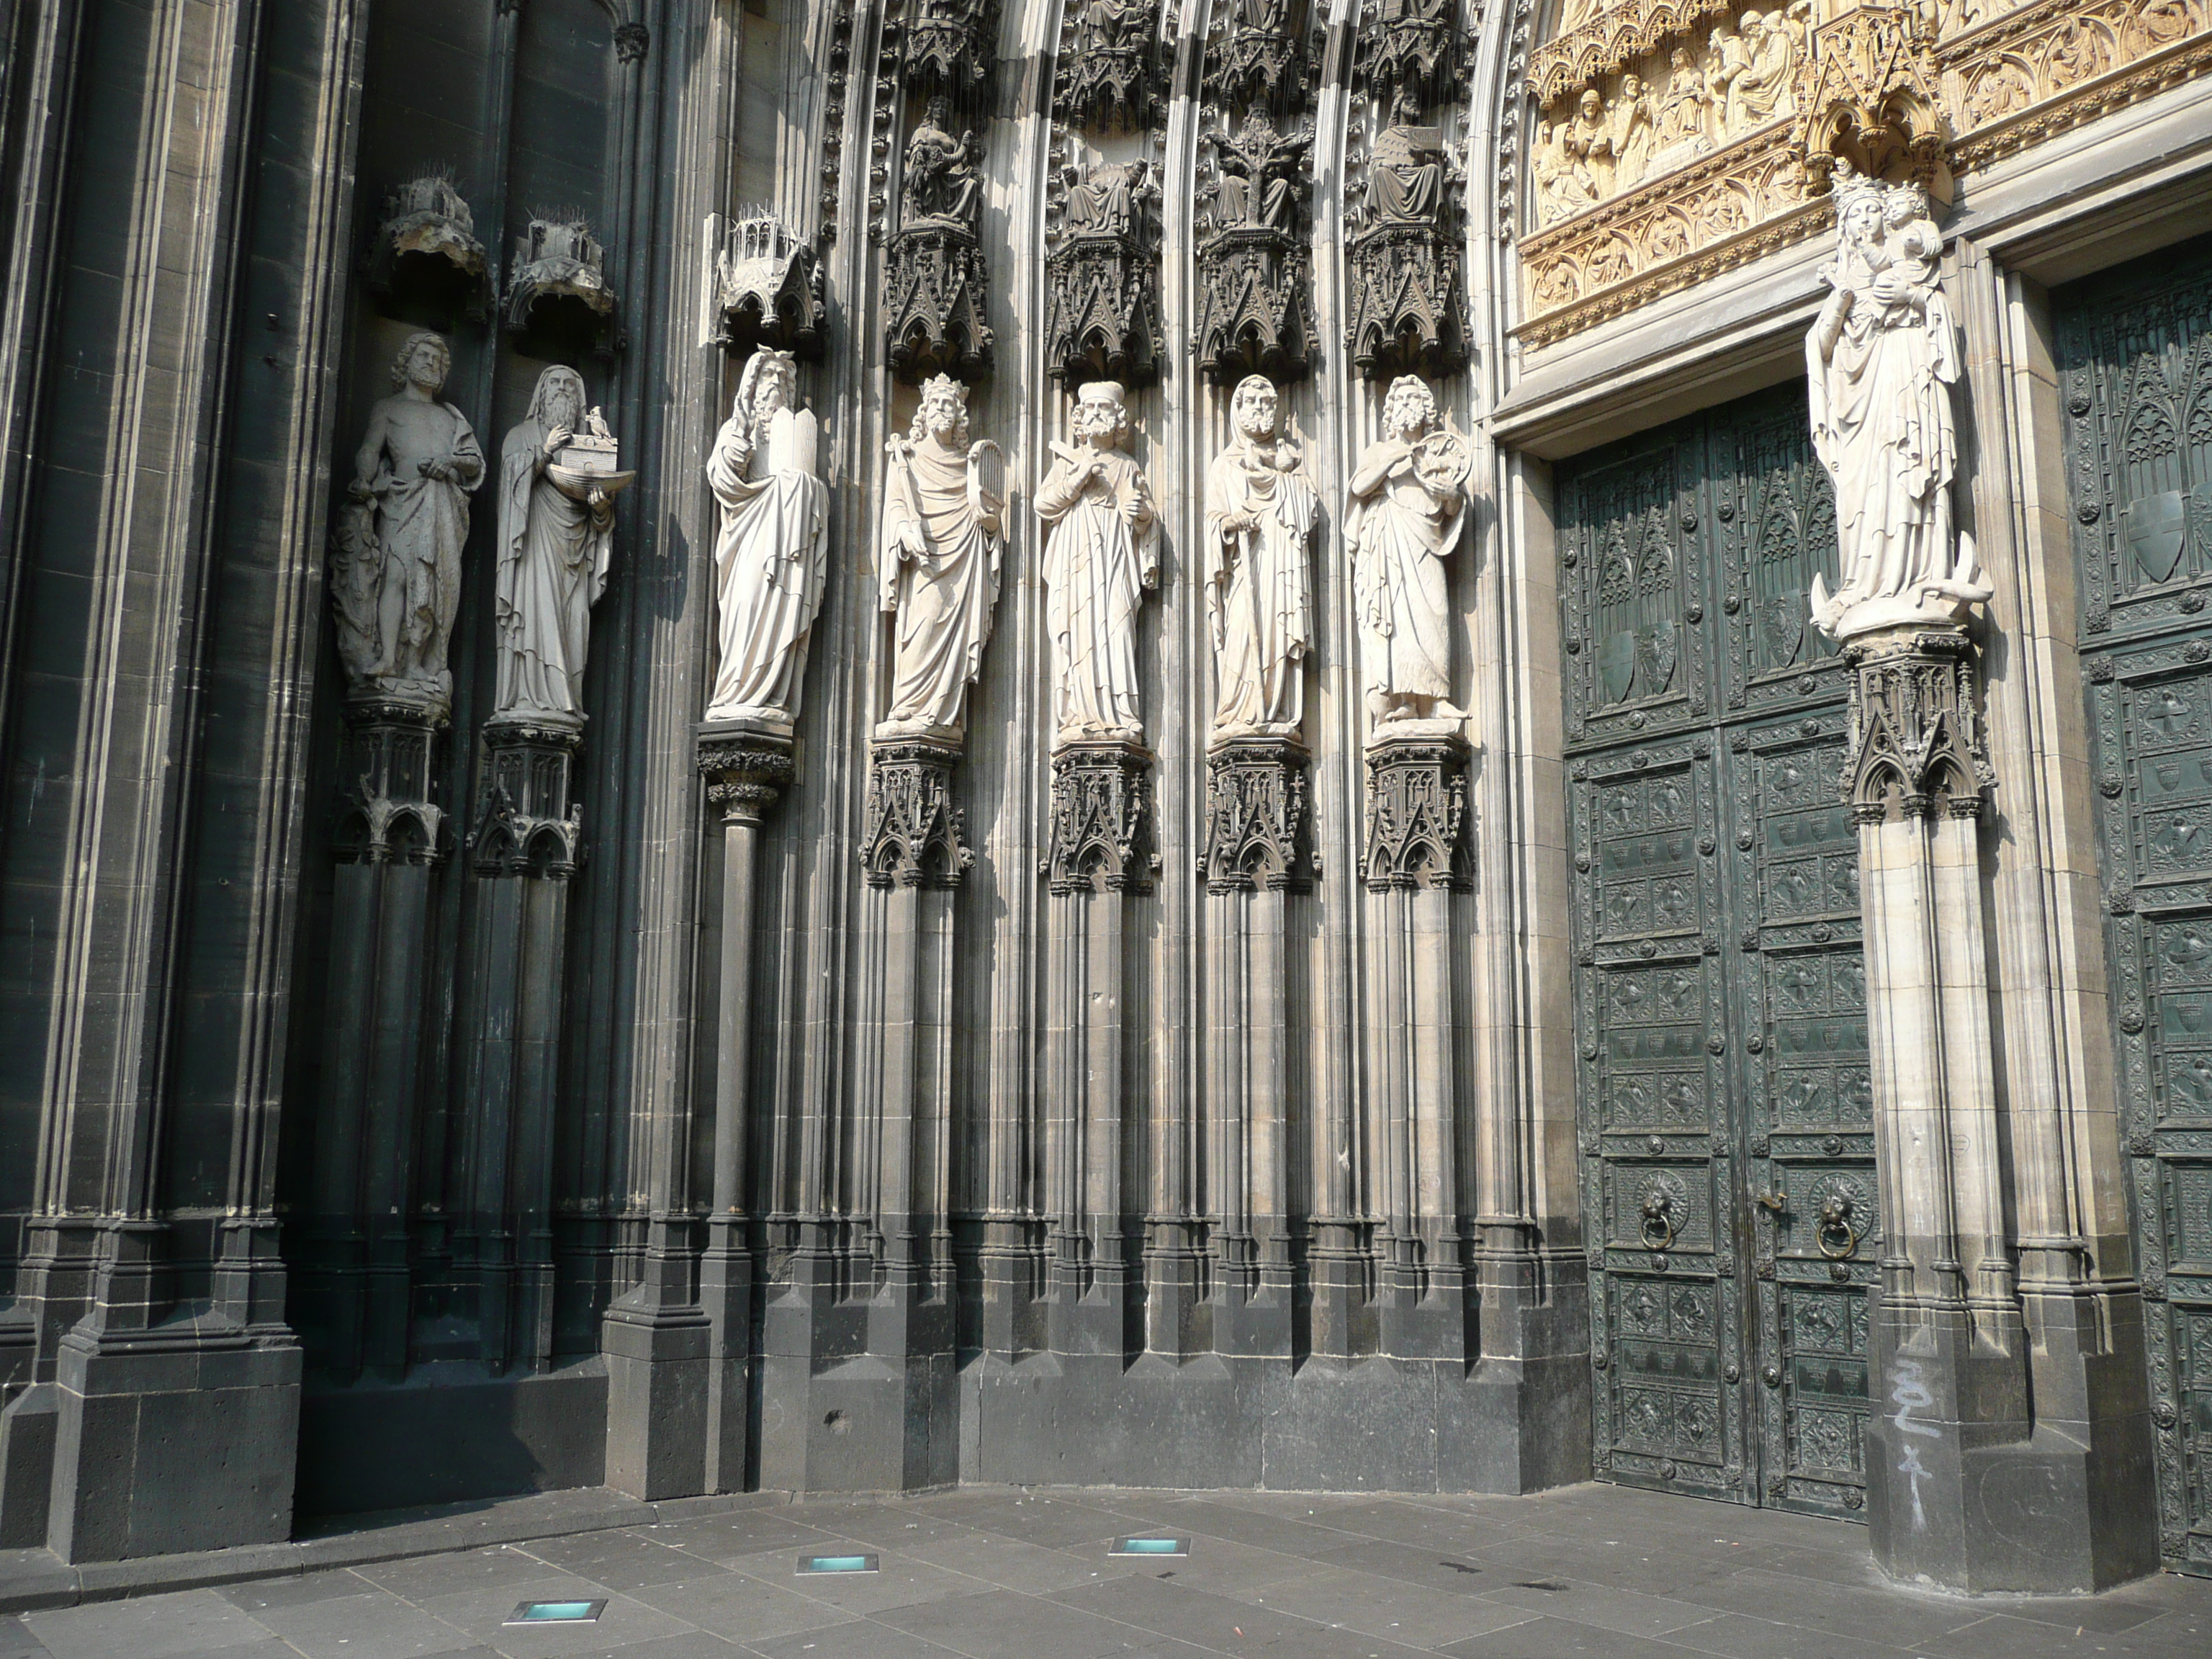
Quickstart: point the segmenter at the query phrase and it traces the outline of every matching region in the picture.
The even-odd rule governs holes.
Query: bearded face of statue
[[[793,407],[796,391],[790,369],[780,363],[763,374],[755,394],[755,412],[757,418],[764,419],[781,410]]]
[[[1100,448],[1115,447],[1127,417],[1121,404],[1104,400],[1087,400],[1078,404],[1074,422],[1077,435],[1092,441]]]
[[[925,394],[922,409],[925,423],[931,435],[942,441],[951,441],[957,431],[961,422],[962,410],[958,398],[949,392],[937,391]]]
[[[1434,422],[1436,416],[1434,400],[1425,386],[1415,385],[1395,390],[1387,399],[1384,412],[1384,422],[1388,436],[1399,441],[1410,441],[1425,435]]]
[[[1241,393],[1237,401],[1237,421],[1239,431],[1247,439],[1260,441],[1272,437],[1277,430],[1279,407],[1276,394],[1272,387],[1254,386]]]
[[[449,357],[444,346],[437,339],[426,337],[417,340],[408,352],[402,371],[405,381],[433,395],[441,391],[449,370]]]

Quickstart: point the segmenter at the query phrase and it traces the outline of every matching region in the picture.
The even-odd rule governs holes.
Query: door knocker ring
[[[1853,1206],[1850,1197],[1833,1193],[1823,1200],[1815,1231],[1815,1242],[1822,1255],[1832,1261],[1841,1261],[1852,1257],[1863,1231],[1851,1220]]]
[[[1663,1251],[1670,1248],[1676,1237],[1676,1230],[1672,1216],[1673,1203],[1670,1194],[1656,1189],[1646,1193],[1643,1203],[1640,1237],[1646,1248],[1654,1251]]]

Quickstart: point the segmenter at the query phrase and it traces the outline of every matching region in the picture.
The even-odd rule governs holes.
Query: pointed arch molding
[[[1911,0],[1563,0],[1507,106],[1520,112],[1519,181],[1499,234],[1517,240],[1521,273],[1517,338],[1535,350],[1821,232],[1831,224],[1826,177],[1837,157],[1889,174],[1966,175],[2100,116],[2212,71],[2212,0],[1938,0],[1932,9]]]

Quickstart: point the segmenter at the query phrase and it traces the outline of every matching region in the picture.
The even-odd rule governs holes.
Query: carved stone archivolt
[[[1200,869],[1209,891],[1218,894],[1265,890],[1307,890],[1316,872],[1311,844],[1307,750],[1295,740],[1247,736],[1218,740],[1207,754],[1207,817]]]
[[[1974,701],[1973,647],[1965,630],[1905,629],[1856,641],[1844,653],[1851,673],[1850,740],[1838,786],[1839,794],[1862,824],[1933,816],[1978,817],[1985,792],[1996,782]]]
[[[1931,6],[1884,0],[1812,9],[1803,3],[1756,9],[1706,0],[1627,0],[1607,7],[1570,3],[1561,32],[1532,54],[1526,86],[1532,98],[1522,206],[1522,346],[1536,349],[1818,234],[1831,222],[1823,194],[1838,161],[1893,182],[1916,176],[1937,187],[2087,120],[2212,70],[2212,14],[2206,0],[1940,0]]]
[[[964,816],[952,796],[952,779],[962,751],[956,743],[926,739],[879,740],[872,745],[870,781],[861,850],[866,880],[872,886],[956,888],[975,860],[965,842]]]
[[[1054,97],[1055,113],[1075,126],[1139,131],[1152,125],[1164,94],[1166,52],[1160,39],[1160,0],[1072,0],[1064,9],[1063,41]]]
[[[582,732],[573,726],[494,719],[483,727],[484,769],[477,809],[468,839],[471,868],[480,876],[493,878],[530,876],[561,880],[573,878],[581,863],[583,847],[580,808],[572,800],[573,769]]]
[[[1159,864],[1152,846],[1151,784],[1152,754],[1139,744],[1109,740],[1070,742],[1058,746],[1053,755],[1049,851],[1044,867],[1054,895],[1113,891],[1150,892]]]
[[[1382,737],[1370,743],[1366,755],[1366,832],[1362,877],[1372,892],[1443,888],[1462,891],[1472,885],[1466,842],[1468,748],[1462,740],[1448,736]]]
[[[1457,22],[1458,0],[1396,0],[1392,3],[1364,6],[1356,48],[1355,78],[1388,109],[1394,106],[1401,94],[1411,93],[1425,107],[1451,100],[1459,68],[1461,40]]]
[[[516,249],[506,305],[507,327],[517,332],[532,332],[557,325],[558,313],[565,307],[580,321],[594,352],[611,356],[619,345],[618,300],[605,281],[604,246],[584,220],[533,216]]]
[[[772,211],[763,209],[743,213],[728,228],[715,258],[714,307],[720,321],[720,343],[733,353],[747,354],[764,345],[808,361],[818,359],[823,348],[825,313],[823,276],[812,248],[794,236]]]
[[[373,237],[368,259],[367,281],[371,292],[389,296],[405,284],[409,270],[424,265],[449,270],[461,289],[463,310],[471,320],[481,322],[487,315],[491,300],[489,253],[476,234],[472,212],[449,173],[427,174],[396,186],[385,198],[382,218]]]
[[[1205,64],[1205,86],[1209,98],[1231,109],[1263,103],[1279,107],[1302,100],[1309,88],[1309,71],[1321,64],[1323,54],[1319,40],[1309,40],[1308,0],[1219,0],[1212,7]]]
[[[788,734],[757,729],[746,722],[709,722],[698,727],[696,768],[706,781],[708,802],[720,811],[726,823],[758,825],[794,777],[794,743]]]

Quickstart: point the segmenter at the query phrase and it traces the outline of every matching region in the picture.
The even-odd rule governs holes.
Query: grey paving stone
[[[974,1659],[1104,1659],[1144,1647],[1150,1639],[1143,1632],[1052,1599],[1032,1598],[1005,1591],[991,1591],[979,1595],[897,1610],[882,1615],[882,1622]]]
[[[795,1588],[763,1581],[738,1573],[716,1573],[684,1581],[641,1588],[634,1593],[636,1599],[726,1639],[747,1644],[775,1640],[796,1632],[813,1631],[849,1620],[852,1613],[799,1592]]]
[[[1202,1589],[1241,1599],[1264,1593],[1270,1588],[1312,1571],[1314,1564],[1300,1558],[1215,1539],[1194,1539],[1193,1553],[1187,1558],[1152,1563],[1124,1563],[1149,1577],[1184,1588]],[[1100,1578],[1128,1575],[1102,1571]],[[1112,1559],[1102,1557],[1102,1566]]]
[[[1463,1553],[1448,1553],[1396,1542],[1373,1540],[1355,1543],[1312,1558],[1311,1565],[1349,1569],[1465,1596],[1479,1595],[1489,1587],[1511,1582],[1516,1574]]]
[[[2212,1651],[2212,1643],[2200,1632],[2212,1631],[2212,1620],[2178,1615],[2199,1627],[2199,1635],[2186,1642],[2179,1627],[2164,1628],[2172,1614],[2118,1633],[2089,1628],[2086,1624],[2069,1628],[1997,1613],[1928,1638],[1917,1650],[1937,1659],[2183,1659]]]
[[[997,1587],[1037,1595],[1108,1577],[1122,1576],[1135,1570],[1129,1563],[1112,1561],[1098,1550],[1056,1550],[981,1529],[960,1528],[951,1535],[904,1551],[913,1559],[955,1571]]]
[[[1711,1610],[1692,1603],[1636,1591],[1620,1590],[1585,1580],[1547,1577],[1491,1587],[1484,1591],[1485,1599],[1551,1618],[1590,1625],[1627,1635],[1654,1637],[1711,1618]]]
[[[1133,1578],[1064,1593],[1052,1600],[1168,1637],[1232,1653],[1271,1652],[1287,1659],[1311,1653],[1317,1659],[1342,1659],[1346,1653],[1363,1652],[1391,1659],[1416,1651],[1413,1647],[1364,1635],[1351,1640],[1320,1622],[1201,1591],[1179,1589],[1156,1579]]]
[[[544,1563],[515,1547],[496,1546],[447,1554],[366,1565],[353,1569],[363,1577],[416,1603],[469,1589],[526,1583],[550,1576]]]
[[[366,1593],[266,1610],[257,1616],[307,1659],[427,1659],[482,1644],[480,1639],[420,1610],[391,1592],[366,1589]]]
[[[29,1630],[56,1659],[172,1659],[175,1656],[234,1651],[270,1638],[275,1632],[210,1590],[196,1590],[30,1613],[25,1620]]]
[[[750,1650],[703,1632],[696,1632],[589,1651],[574,1659],[744,1659]]]
[[[1297,1556],[1325,1554],[1354,1540],[1351,1534],[1317,1522],[1267,1515],[1208,1500],[1183,1500],[1163,1510],[1162,1521],[1178,1530]]]
[[[1815,1631],[1766,1619],[1729,1613],[1666,1634],[1665,1641],[1721,1659],[1899,1659],[1911,1650],[1860,1639],[1847,1633]]]
[[[798,1573],[798,1553],[782,1551],[744,1558],[732,1564],[732,1571],[768,1584],[784,1588],[851,1615],[868,1615],[890,1608],[973,1594],[987,1587],[984,1581],[889,1551],[877,1551],[879,1569],[876,1573],[848,1575]],[[834,1553],[865,1553],[848,1540],[841,1540],[817,1547]]]
[[[964,1523],[1048,1547],[1066,1548],[1086,1544],[1102,1544],[1119,1534],[1139,1528],[1131,1517],[1087,1505],[1045,1498],[1023,1499],[1006,1498],[968,1510],[958,1516]]]
[[[1256,1591],[1251,1598],[1255,1604],[1273,1611],[1415,1647],[1433,1647],[1528,1620],[1537,1615],[1477,1597],[1413,1584],[1340,1568],[1310,1568],[1304,1576]]]
[[[785,1518],[780,1512],[751,1510],[725,1516],[708,1517],[664,1524],[650,1530],[650,1536],[657,1542],[720,1565],[739,1558],[770,1550],[809,1548],[823,1542],[825,1535],[819,1530]]]
[[[645,1586],[696,1577],[715,1568],[695,1555],[639,1532],[586,1534],[571,1540],[538,1540],[517,1548],[558,1571],[574,1573],[613,1589],[629,1591]]]
[[[868,1619],[830,1626],[806,1635],[770,1643],[749,1644],[749,1650],[767,1659],[954,1659],[954,1650]]]
[[[1473,1551],[1492,1544],[1528,1535],[1504,1522],[1482,1516],[1442,1511],[1406,1503],[1381,1501],[1358,1504],[1313,1515],[1312,1521],[1362,1537],[1399,1542],[1426,1549]]]
[[[215,1593],[247,1613],[256,1615],[267,1609],[306,1606],[319,1601],[370,1593],[380,1587],[349,1570],[337,1569],[282,1578],[260,1580],[216,1588]],[[4,1645],[0,1645],[0,1654],[5,1654]]]
[[[1436,1650],[1462,1659],[1682,1659],[1692,1650],[1669,1642],[1621,1633],[1562,1620],[1541,1617],[1506,1628],[1446,1645]],[[1784,1649],[1774,1659],[1784,1659]]]

